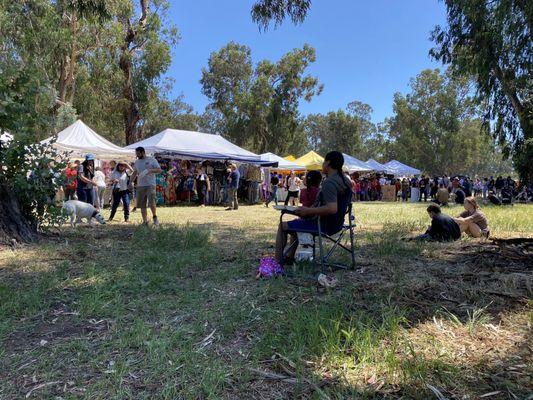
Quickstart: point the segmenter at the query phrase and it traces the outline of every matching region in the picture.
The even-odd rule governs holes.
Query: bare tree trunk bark
[[[136,36],[136,34],[129,19],[123,22],[126,31],[126,35],[121,49],[122,53],[120,57],[119,66],[124,75],[123,97],[125,100],[125,105],[123,111],[123,118],[124,122],[126,145],[136,142],[137,140],[137,125],[140,119],[139,111],[135,99],[133,87],[133,80],[132,71],[133,65],[131,59],[132,55],[130,51],[130,47]]]
[[[25,219],[20,210],[17,200],[12,191],[7,188],[4,183],[0,183],[0,244],[12,244],[13,240],[20,242],[29,242],[34,241],[37,237],[37,230],[30,222]]]
[[[134,42],[137,36],[137,32],[132,25],[130,19],[126,19],[122,22],[126,32],[123,44],[121,47],[121,53],[119,66],[124,75],[123,97],[125,101],[123,112],[123,116],[126,144],[128,145],[139,140],[139,129],[138,124],[141,118],[138,105],[135,98],[135,94],[133,88],[133,66],[132,59],[134,50],[131,46]],[[140,0],[141,17],[138,22],[139,29],[144,29],[148,14],[148,0]]]
[[[59,95],[58,97],[59,101],[56,107],[58,108],[66,103],[68,94],[70,104],[71,102],[72,104],[74,97],[75,77],[74,77],[77,58],[77,42],[78,20],[76,13],[74,12],[69,17],[69,27],[71,35],[71,41],[70,54],[65,55],[61,63],[61,69],[59,81]],[[70,88],[70,94],[68,93]]]
[[[77,16],[75,12],[72,13],[70,27],[72,39],[69,67],[68,71],[67,80],[67,87],[70,88],[69,102],[72,104],[74,99],[75,89],[75,72],[77,61],[77,51],[78,53],[77,44],[78,20]]]

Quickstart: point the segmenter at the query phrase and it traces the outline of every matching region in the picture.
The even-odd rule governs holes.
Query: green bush
[[[53,147],[53,141],[44,144],[38,143],[31,143],[27,140],[16,138],[9,142],[1,144],[0,153],[0,184],[5,186],[16,198],[23,216],[39,230],[59,223],[62,219],[60,209],[55,203],[55,194],[64,182],[63,170],[65,169],[68,155],[64,152],[60,152]]]

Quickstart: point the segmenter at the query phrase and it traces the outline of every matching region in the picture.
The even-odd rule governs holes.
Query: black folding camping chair
[[[337,212],[343,214],[342,222],[332,234],[325,233],[322,229],[321,217],[317,217],[318,221],[318,231],[295,230],[291,230],[292,233],[307,233],[312,235],[313,241],[311,245],[313,257],[313,263],[316,267],[319,263],[321,273],[326,273],[328,269],[332,270],[343,269],[355,269],[355,219],[351,199],[351,192],[348,194],[339,198]],[[340,262],[332,262],[331,258],[338,248],[350,254],[350,264],[344,264]],[[286,256],[296,246],[298,246],[298,240],[294,240],[284,251],[282,266],[286,260]],[[283,210],[280,217],[280,223],[283,222],[283,216],[287,214],[295,215],[293,211]],[[343,244],[343,240],[348,236],[349,240],[347,244]],[[326,251],[326,243],[332,243],[331,247]],[[317,248],[318,247],[319,258],[317,260]]]

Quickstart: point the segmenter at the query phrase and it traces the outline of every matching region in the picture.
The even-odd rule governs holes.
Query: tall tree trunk
[[[68,21],[71,37],[70,53],[64,56],[62,61],[59,82],[59,88],[58,103],[55,108],[58,108],[65,104],[67,100],[67,94],[69,98],[69,102],[73,103],[74,95],[75,77],[74,77],[77,58],[77,42],[78,22],[77,13],[73,12],[68,18]],[[70,94],[68,93],[70,88]]]
[[[72,40],[68,73],[67,78],[67,87],[70,88],[69,102],[72,104],[74,99],[75,91],[75,72],[77,61],[77,51],[78,53],[77,44],[78,20],[77,16],[74,11],[71,17],[70,28]]]
[[[128,145],[137,141],[137,125],[140,119],[139,111],[137,106],[133,88],[133,78],[132,73],[133,65],[131,59],[132,55],[130,47],[136,37],[136,33],[133,28],[129,19],[128,19],[123,22],[125,28],[126,34],[121,50],[119,66],[124,75],[123,96],[125,103],[123,111],[123,117],[124,123],[126,144]]]
[[[13,240],[20,242],[30,242],[35,240],[37,236],[37,232],[35,227],[30,222],[25,219],[20,210],[18,202],[12,190],[6,187],[5,184],[0,182],[0,244],[11,244]]]
[[[123,119],[124,123],[126,144],[128,145],[139,140],[139,129],[138,124],[141,118],[138,105],[136,101],[133,86],[133,65],[132,60],[133,54],[136,48],[132,46],[137,36],[137,32],[132,25],[129,18],[122,21],[126,32],[123,44],[121,47],[121,53],[119,65],[124,75],[123,98],[125,101],[123,112]],[[145,27],[148,14],[148,0],[140,0],[141,17],[138,22],[138,28],[142,30]]]

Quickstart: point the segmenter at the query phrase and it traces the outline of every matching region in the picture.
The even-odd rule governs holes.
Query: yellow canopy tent
[[[292,162],[296,160],[296,159],[293,155],[289,155],[283,158],[286,159],[284,160],[290,161]]]
[[[315,152],[314,151],[310,151],[310,152],[295,160],[293,161],[296,163],[305,166],[307,170],[320,170],[322,167],[322,163],[323,165],[324,158]]]

